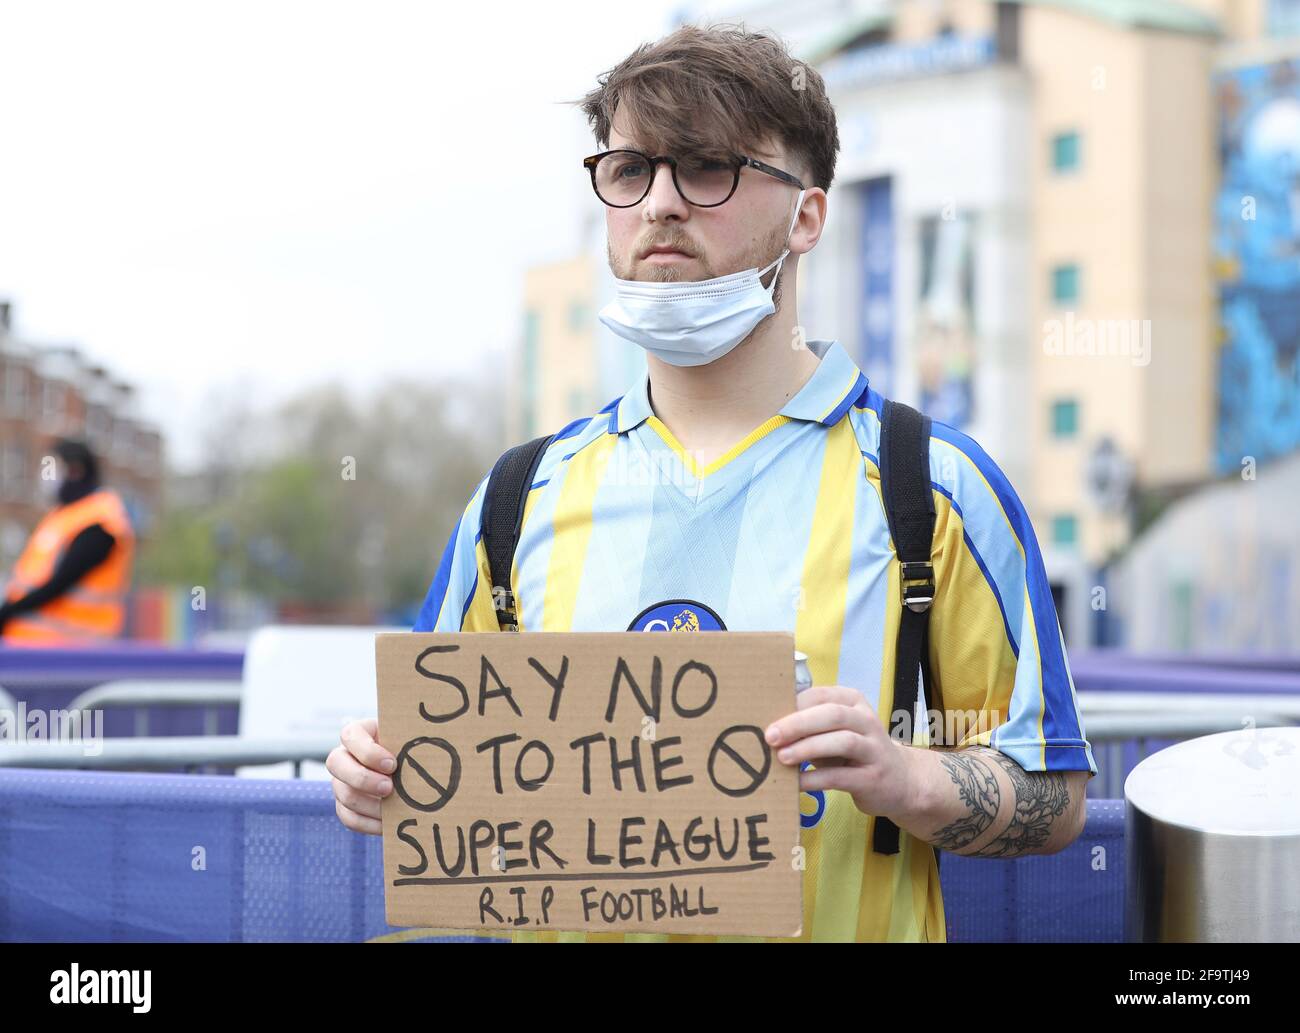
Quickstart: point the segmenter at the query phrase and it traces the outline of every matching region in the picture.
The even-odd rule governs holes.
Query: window
[[[1055,546],[1076,546],[1078,536],[1077,519],[1073,514],[1057,514],[1052,521],[1052,541]]]
[[[3,405],[5,410],[9,415],[17,417],[25,417],[27,413],[26,371],[15,362],[6,363],[4,377],[4,396]]]
[[[1067,132],[1055,135],[1052,139],[1051,146],[1052,169],[1057,172],[1065,172],[1077,170],[1080,163],[1080,140],[1077,132]]]
[[[8,521],[0,525],[0,568],[9,569],[15,564],[22,551],[28,535],[27,529],[21,524],[16,521]]]
[[[63,392],[60,385],[52,381],[45,381],[42,386],[42,405],[41,410],[43,419],[47,421],[55,421],[63,417]]]
[[[1052,300],[1058,304],[1068,304],[1077,302],[1079,297],[1079,281],[1080,275],[1078,266],[1074,264],[1064,264],[1056,266],[1052,269]]]
[[[111,422],[108,412],[98,405],[88,405],[86,417],[86,434],[92,444],[101,446],[110,433],[111,429]]]
[[[1072,437],[1078,432],[1078,403],[1073,399],[1061,399],[1052,403],[1051,412],[1051,434],[1057,438],[1067,438]]]
[[[6,445],[0,451],[0,497],[13,501],[25,501],[29,493],[29,487],[26,482],[26,455],[19,445]]]

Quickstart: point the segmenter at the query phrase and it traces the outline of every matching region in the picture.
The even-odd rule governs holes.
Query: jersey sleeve
[[[482,508],[487,480],[485,476],[472,495],[444,549],[440,563],[413,628],[412,632],[447,631],[500,631],[493,599],[489,564],[480,529]]]
[[[1085,735],[1059,622],[1036,536],[1024,507],[1004,473],[973,439],[937,421],[932,424],[930,460],[936,510],[934,553],[936,592],[930,619],[929,655],[931,670],[950,727],[944,728],[944,746],[987,745],[1011,757],[1026,771],[1086,770],[1095,775],[1098,771]]]

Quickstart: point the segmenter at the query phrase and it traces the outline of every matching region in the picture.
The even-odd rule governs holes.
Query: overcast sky
[[[205,401],[236,384],[267,404],[310,384],[337,378],[362,389],[391,377],[469,375],[510,346],[520,331],[523,269],[574,253],[582,218],[597,205],[579,163],[593,145],[581,113],[561,101],[579,96],[632,48],[669,30],[678,2],[651,0],[617,6],[588,0],[541,4],[360,3],[0,0],[0,297],[14,302],[17,334],[36,343],[70,343],[140,388],[143,413],[163,426],[172,460],[188,465]]]

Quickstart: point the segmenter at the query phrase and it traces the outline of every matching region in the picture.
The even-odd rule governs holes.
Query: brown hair
[[[743,25],[699,27],[685,24],[656,42],[642,45],[612,69],[598,77],[599,86],[576,103],[581,104],[600,146],[608,147],[614,114],[621,109],[630,131],[642,145],[656,153],[740,153],[774,135],[803,168],[802,178],[809,185],[828,190],[833,179],[839,143],[835,114],[818,71],[792,58],[785,44],[774,36],[746,31]]]

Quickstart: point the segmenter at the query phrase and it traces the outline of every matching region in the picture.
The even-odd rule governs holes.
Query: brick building
[[[71,346],[42,346],[19,340],[13,333],[11,303],[0,300],[0,572],[6,575],[46,506],[41,494],[41,468],[55,438],[66,436],[83,438],[99,457],[103,482],[121,494],[140,538],[147,537],[158,513],[163,472],[163,444],[160,432],[138,417],[134,387],[114,377],[109,370],[90,362]]]

